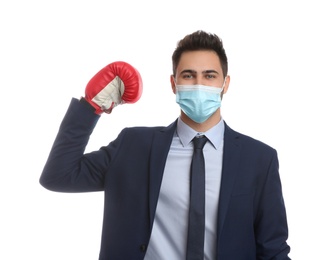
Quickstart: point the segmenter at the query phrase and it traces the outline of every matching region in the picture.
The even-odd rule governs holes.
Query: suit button
[[[147,248],[148,247],[144,244],[143,243],[140,247],[140,250],[143,252],[145,252]]]

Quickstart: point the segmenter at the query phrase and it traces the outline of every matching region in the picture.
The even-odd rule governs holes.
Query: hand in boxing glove
[[[134,103],[140,99],[142,92],[142,80],[139,72],[131,65],[122,61],[117,61],[106,66],[97,73],[88,83],[85,90],[85,100],[95,108],[95,114],[110,113],[113,108],[120,104],[129,103]]]

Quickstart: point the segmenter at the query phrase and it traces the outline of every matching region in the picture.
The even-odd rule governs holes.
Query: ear
[[[171,75],[170,78],[171,85],[173,93],[176,94],[176,86],[174,76],[175,75]]]
[[[230,77],[228,74],[225,79],[224,85],[223,94],[226,94],[228,90],[230,82]]]

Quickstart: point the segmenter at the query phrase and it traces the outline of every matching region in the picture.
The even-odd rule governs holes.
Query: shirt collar
[[[177,127],[177,133],[181,142],[184,147],[188,145],[196,135],[205,135],[209,140],[211,142],[215,149],[217,149],[222,146],[221,145],[223,140],[224,134],[224,130],[225,128],[223,119],[221,118],[220,122],[216,125],[207,131],[202,133],[200,131],[199,133],[190,127],[182,121],[180,117],[178,118]]]

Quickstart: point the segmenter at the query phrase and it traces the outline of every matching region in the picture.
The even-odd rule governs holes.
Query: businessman
[[[123,62],[113,62],[98,72],[87,84],[84,96],[80,100],[73,98],[64,117],[40,178],[41,185],[50,190],[62,192],[80,192],[103,191],[105,195],[103,227],[99,260],[156,260],[207,259],[230,260],[272,259],[284,260],[289,259],[290,248],[287,242],[288,234],[287,219],[278,167],[277,151],[266,144],[230,129],[221,115],[222,96],[227,93],[230,83],[227,58],[222,41],[217,35],[203,31],[197,31],[187,35],[178,42],[172,57],[173,70],[170,80],[171,89],[180,108],[180,115],[167,127],[133,127],[123,129],[115,140],[93,152],[84,152],[90,136],[101,115],[115,112],[117,106],[127,103],[135,103],[142,95],[142,80],[138,71],[130,64]]]

